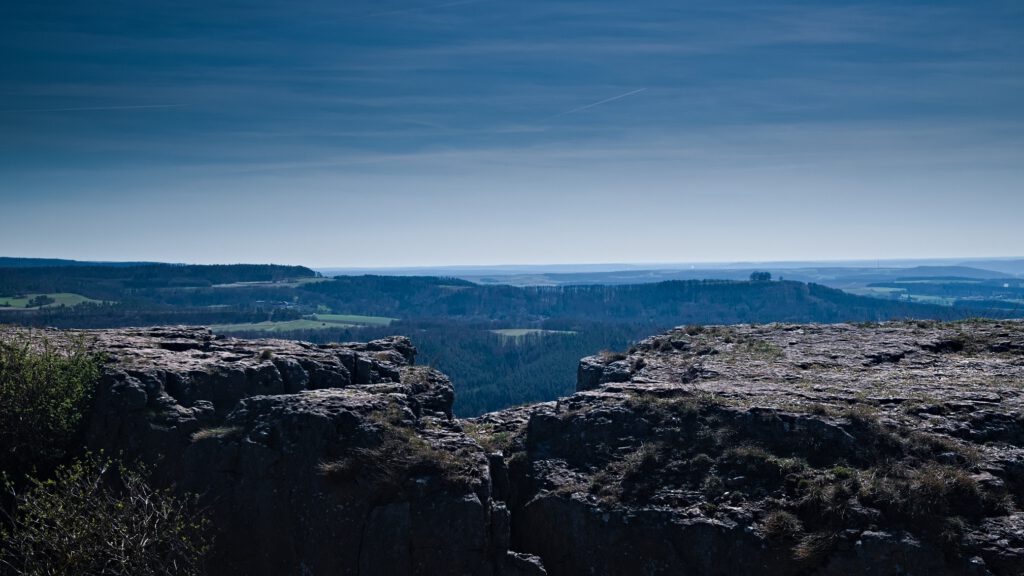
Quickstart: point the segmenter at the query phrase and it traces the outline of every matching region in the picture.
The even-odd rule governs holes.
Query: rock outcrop
[[[1024,575],[1024,324],[1014,322],[908,323],[873,325],[786,325],[682,328],[643,341],[626,353],[595,356],[581,360],[576,394],[558,401],[486,415],[471,422],[484,444],[503,451],[502,465],[491,468],[512,512],[512,548],[540,556],[549,574],[761,574],[765,575],[918,574]]]
[[[215,336],[203,328],[157,328],[87,332],[95,347],[108,357],[87,434],[87,446],[148,463],[160,483],[200,495],[217,529],[210,573],[249,575],[407,574],[532,575],[544,573],[537,558],[508,551],[510,524],[507,508],[493,498],[487,453],[452,420],[452,386],[444,374],[412,364],[416,352],[407,338],[398,337],[361,344],[316,345],[280,340],[247,341]]]
[[[442,373],[414,365],[415,349],[406,338],[321,346],[281,340],[248,341],[214,336],[204,329],[173,328],[91,331],[87,335],[108,356],[87,435],[88,446],[147,461],[159,482],[201,495],[218,531],[210,573],[268,575],[401,574],[564,575],[672,574],[723,575],[957,574],[1010,576],[1024,574],[1024,322],[904,323],[873,325],[785,325],[681,328],[643,341],[627,352],[582,359],[576,395],[460,421],[451,417],[452,386]]]

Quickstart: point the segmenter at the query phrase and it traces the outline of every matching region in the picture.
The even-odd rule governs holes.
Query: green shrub
[[[35,332],[0,332],[0,423],[0,467],[17,478],[39,469],[50,469],[66,455],[75,436],[79,432],[84,412],[100,373],[100,359],[90,352],[82,339],[55,340]]]
[[[10,525],[0,534],[4,543],[0,553],[0,566],[4,567],[3,572],[26,576],[94,575],[99,576],[194,576],[202,573],[202,560],[207,550],[206,523],[198,513],[194,498],[176,498],[168,491],[154,489],[147,483],[143,469],[134,469],[101,457],[88,456],[58,468],[52,478],[46,481],[32,480],[30,490],[16,497],[16,508]]]

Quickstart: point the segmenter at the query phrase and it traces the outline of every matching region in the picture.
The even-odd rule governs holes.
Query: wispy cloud
[[[128,105],[106,106],[80,107],[50,108],[40,108],[18,109],[0,110],[0,113],[37,113],[95,111],[121,111],[138,110],[179,108],[187,106],[187,104],[152,104],[148,105]]]
[[[648,88],[640,88],[621,94],[595,102],[559,113],[548,118],[548,120],[584,111],[592,108],[637,94],[646,91]]]
[[[403,8],[398,8],[391,10],[373,12],[361,15],[360,18],[370,18],[428,11],[478,3],[486,0],[454,0],[454,1]]]

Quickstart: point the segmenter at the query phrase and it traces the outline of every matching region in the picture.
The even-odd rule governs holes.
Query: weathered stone
[[[405,337],[395,337],[373,342],[317,346],[282,340],[248,341],[215,337],[197,327],[87,331],[87,337],[107,358],[86,434],[87,447],[150,463],[156,482],[200,495],[216,527],[216,543],[210,560],[212,573],[254,575],[369,574],[543,575],[538,558],[508,553],[510,522],[507,507],[493,500],[487,453],[452,420],[453,390],[448,378],[432,369],[414,366],[415,349]]]
[[[405,337],[325,346],[278,340],[249,341],[215,337],[204,329],[177,327],[91,331],[85,334],[107,358],[86,432],[86,445],[150,463],[157,483],[200,494],[218,531],[211,572],[230,575],[437,574],[515,576],[602,574],[782,575],[901,574],[1005,576],[1024,574],[1024,391],[1024,323],[988,321],[947,324],[906,322],[875,325],[776,325],[678,329],[640,342],[626,355],[605,354],[581,359],[576,394],[553,402],[517,407],[462,422],[452,419],[453,386],[442,373],[413,365],[415,350]]]
[[[1024,322],[915,323],[870,325],[779,325],[679,329],[638,343],[624,359],[605,354],[581,360],[576,394],[553,403],[488,414],[474,421],[489,430],[515,434],[510,444],[519,448],[506,454],[513,549],[540,556],[549,574],[695,574],[832,575],[845,574],[1016,575],[1024,573],[1024,520],[1018,506],[1024,495],[1024,418],[1024,363],[1002,343],[1024,334]]]

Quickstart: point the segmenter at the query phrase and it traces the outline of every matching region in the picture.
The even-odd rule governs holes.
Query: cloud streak
[[[686,202],[696,196],[751,194],[762,188],[856,203],[856,193],[878,189],[899,197],[937,188],[992,191],[1018,207],[1024,158],[1024,110],[1021,106],[1024,14],[1012,0],[955,0],[933,3],[725,0],[619,2],[615,0],[386,0],[311,0],[294,5],[261,0],[206,3],[185,11],[172,1],[85,4],[71,0],[49,0],[44,8],[17,2],[0,22],[0,200],[11,196],[29,210],[48,195],[73,203],[88,190],[101,191],[114,207],[127,200],[152,213],[156,200],[200,189],[217,191],[210,208],[228,216],[244,206],[279,206],[288,202],[250,202],[250,190],[304,198],[293,206],[337,206],[323,216],[387,208],[400,216],[415,203],[432,229],[423,241],[413,217],[389,229],[397,246],[421,245],[425,253],[453,249],[437,242],[439,223],[454,214],[470,214],[465,201],[473,193],[483,234],[517,225],[541,246],[556,242],[535,218],[487,208],[523,196],[567,208],[565,219],[545,217],[554,229],[617,215],[616,191],[643,191],[658,202],[635,222],[663,216],[669,223],[696,211]],[[15,210],[0,211],[11,223],[0,227],[0,246],[38,250],[81,242],[85,236],[60,231],[83,220],[70,208],[67,223],[55,219],[52,243]],[[640,225],[622,222],[622,250],[641,254],[652,245],[678,246],[679,226]],[[787,208],[804,223],[847,217],[830,208],[751,199],[752,214]],[[303,238],[301,250],[309,250],[311,227],[281,216],[282,235]],[[383,219],[346,219],[355,238],[375,234]],[[226,237],[249,238],[242,218],[220,217]],[[323,226],[325,251],[347,244],[341,227]],[[954,199],[948,204],[921,202],[954,221],[965,203]],[[117,228],[116,210],[96,216],[99,228]],[[925,228],[907,226],[907,237],[934,240]],[[661,243],[628,240],[662,229]],[[187,228],[193,213],[182,209],[183,230],[206,234],[207,228]],[[708,200],[707,211],[730,212],[736,208]],[[447,229],[462,238],[471,237],[461,221]],[[600,241],[581,227],[579,246]],[[695,239],[716,230],[693,222]],[[605,193],[608,202],[567,201]],[[269,251],[260,257],[305,258]],[[849,232],[847,241],[854,245],[866,235]]]
[[[601,105],[625,98],[646,91],[648,88],[641,88],[595,102],[559,113],[548,118],[545,120],[550,120],[584,111]]]
[[[81,107],[49,108],[20,109],[6,110],[0,110],[0,113],[43,113],[66,112],[93,111],[118,111],[133,110],[162,109],[179,108],[189,106],[186,104],[153,104],[149,105],[131,105],[109,106]]]
[[[422,12],[478,3],[485,0],[455,0],[453,1],[398,9],[374,12],[361,15],[357,18],[373,18],[378,17]]]

